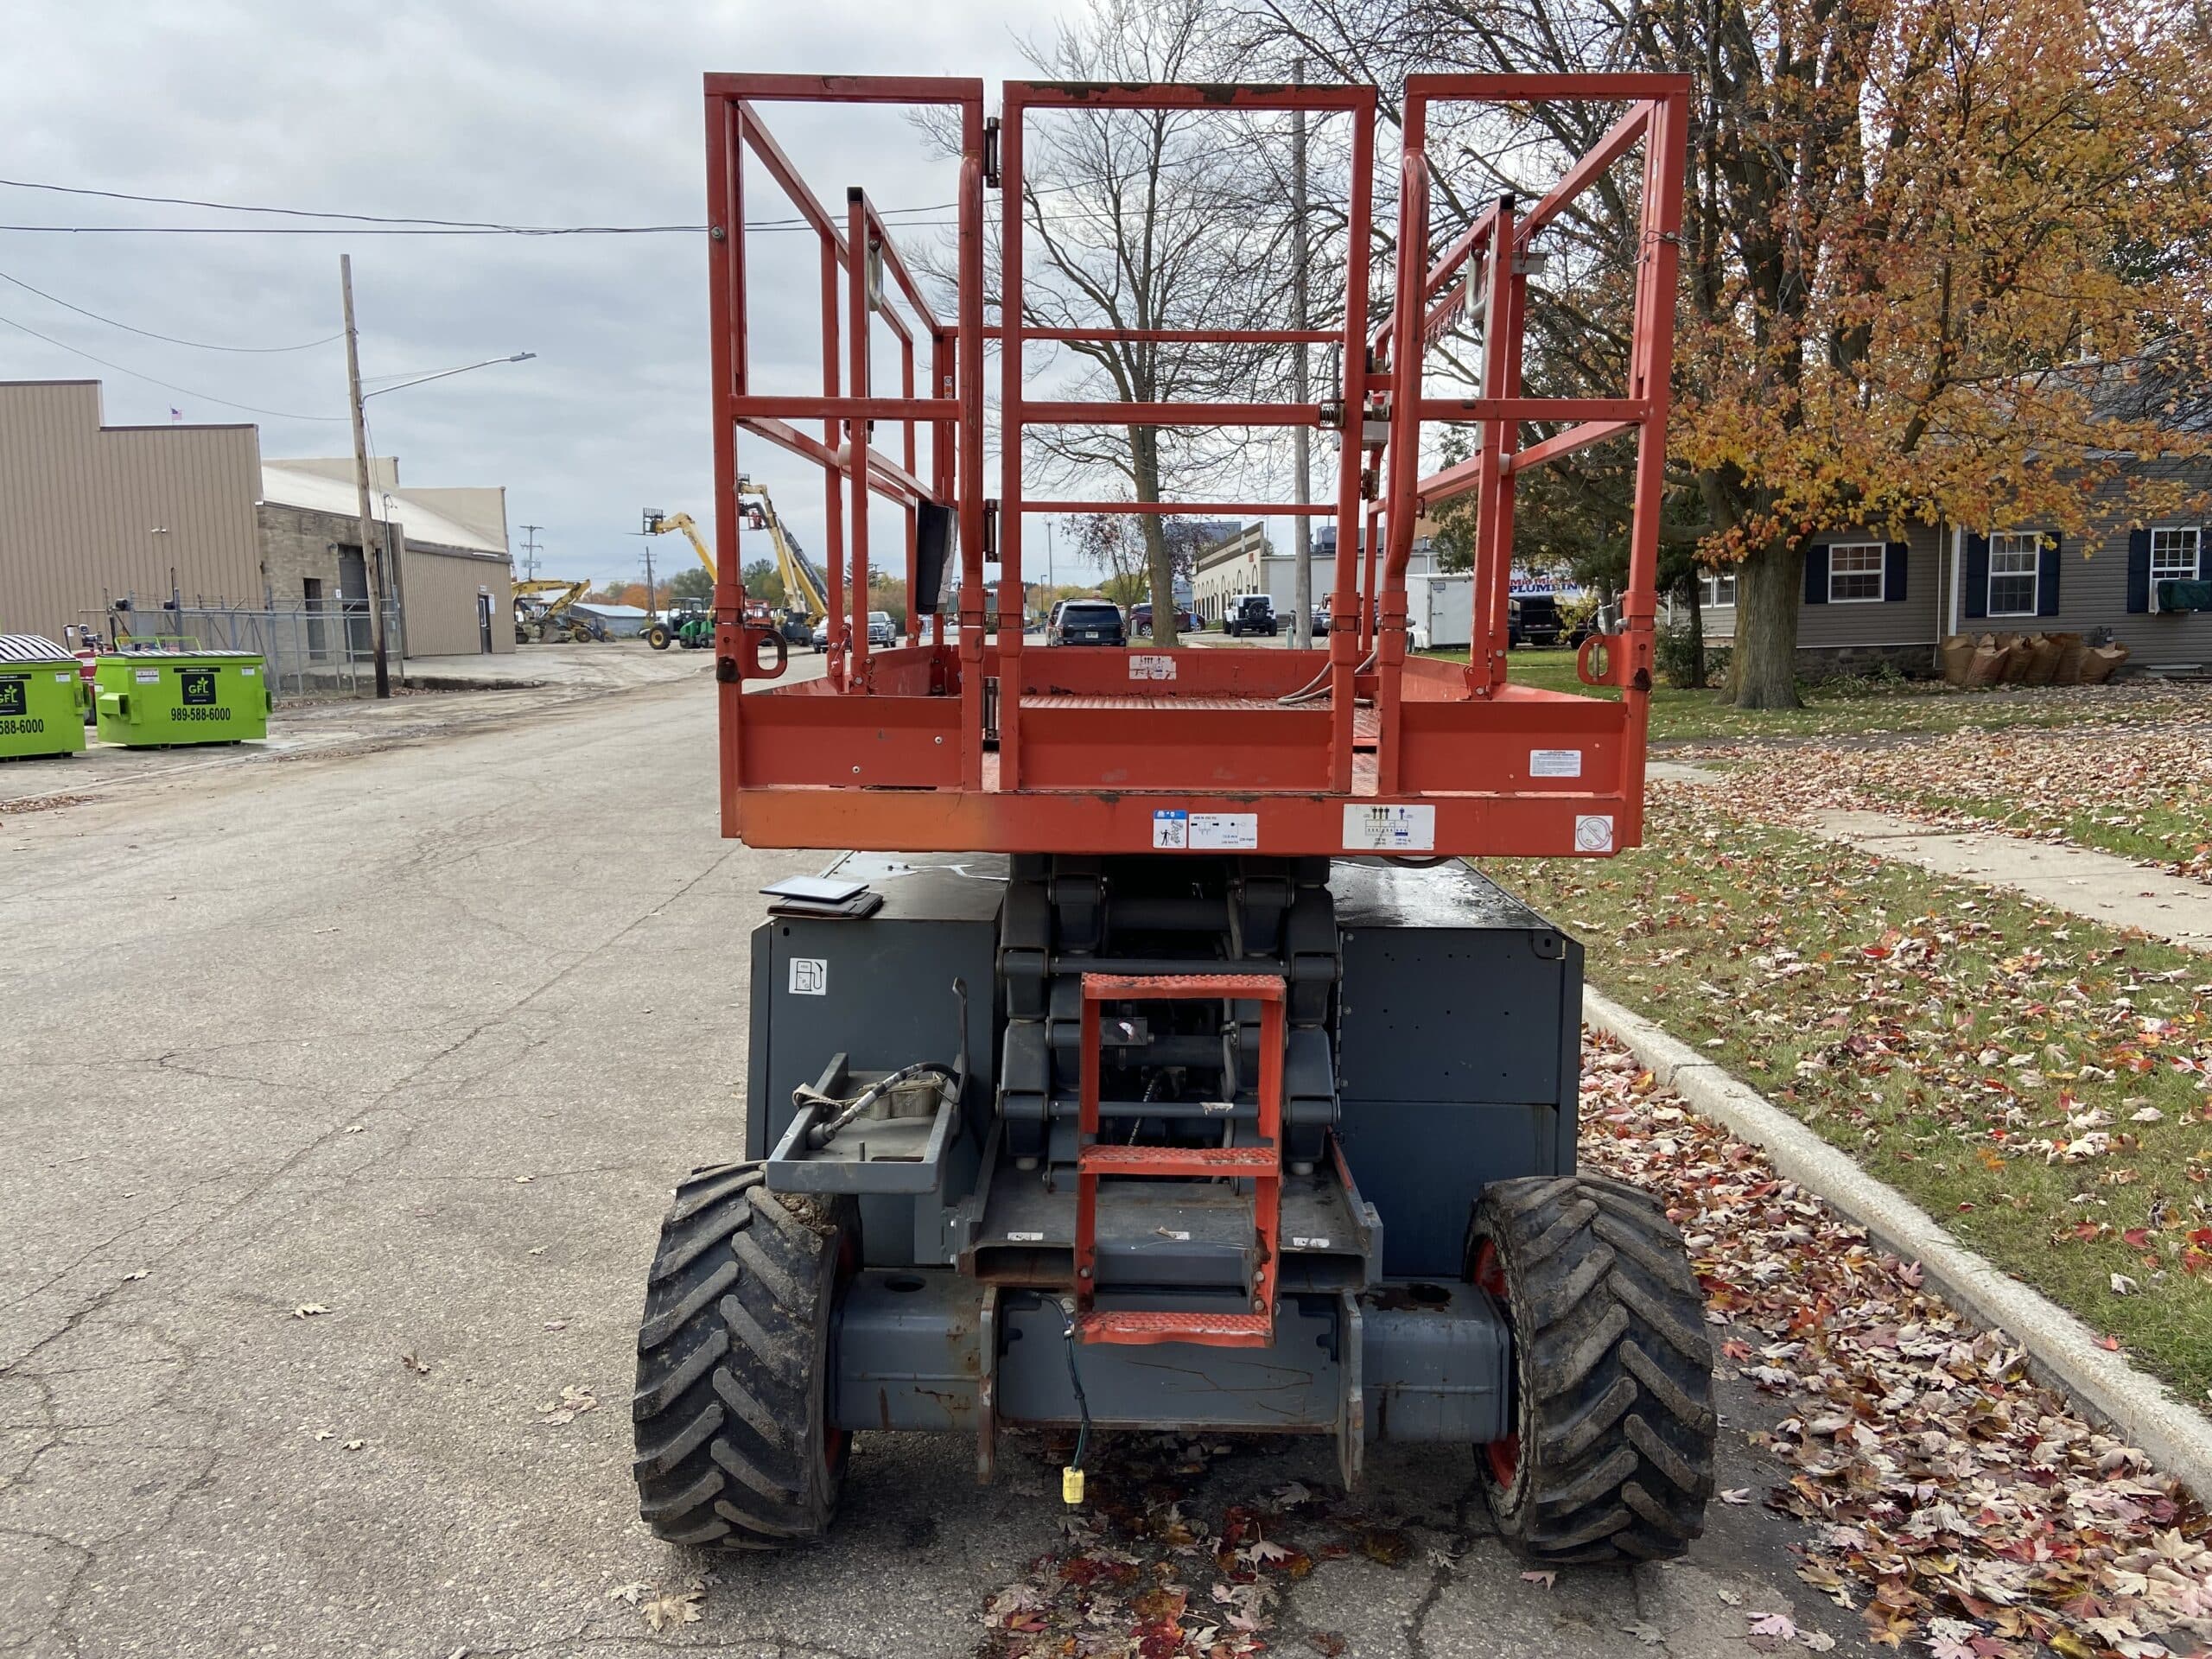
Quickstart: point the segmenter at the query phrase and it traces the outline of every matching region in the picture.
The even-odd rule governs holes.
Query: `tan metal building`
[[[413,657],[509,652],[515,647],[504,488],[403,487],[397,459],[379,455],[370,461],[370,507],[376,531],[385,541],[404,638],[397,648]],[[336,613],[353,610],[365,601],[367,572],[361,555],[354,463],[351,456],[270,461],[263,466],[257,512],[264,576],[273,605]]]
[[[104,426],[99,382],[0,382],[0,631],[40,633],[60,640],[67,626],[93,620],[111,600],[133,595],[149,609],[170,599],[258,605],[264,594],[255,509],[262,477],[257,429],[254,425]]]
[[[105,630],[104,613],[121,600],[143,616],[173,603],[192,612],[305,612],[315,658],[352,638],[365,652],[367,583],[352,457],[264,462],[255,425],[104,426],[98,381],[0,382],[0,632],[28,632],[61,639],[68,626],[88,622]],[[402,488],[397,461],[380,456],[371,461],[373,534],[384,543],[400,619],[393,651],[416,657],[512,651],[515,647],[503,488]]]

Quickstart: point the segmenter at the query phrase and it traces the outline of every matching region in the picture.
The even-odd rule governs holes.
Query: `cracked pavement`
[[[169,772],[160,785],[0,821],[0,1656],[638,1655],[677,1648],[790,1659],[969,1654],[982,1600],[1060,1542],[1057,1478],[1033,1438],[1008,1435],[997,1486],[974,1484],[970,1445],[920,1437],[862,1435],[832,1541],[792,1555],[715,1560],[662,1547],[636,1521],[626,1411],[645,1268],[673,1179],[740,1147],[747,951],[762,882],[824,861],[724,843],[716,835],[712,700],[703,677],[685,676],[497,723],[401,736],[377,749]],[[1358,1656],[1745,1654],[1745,1611],[1782,1610],[1860,1651],[1859,1624],[1791,1576],[1789,1525],[1756,1506],[1722,1506],[1688,1563],[1528,1585],[1469,1498],[1471,1453],[1382,1446],[1370,1454],[1370,1503],[1398,1515],[1418,1545],[1407,1565],[1327,1560],[1286,1597],[1279,1648],[1333,1631]],[[1331,1447],[1250,1442],[1217,1459],[1185,1502],[1211,1508],[1288,1479],[1331,1484]],[[655,1635],[611,1587],[712,1574],[700,1621]],[[1770,1418],[1733,1382],[1724,1392],[1724,1486],[1760,1489],[1778,1477],[1745,1441]],[[601,1404],[562,1425],[540,1421],[564,1387],[590,1389]]]

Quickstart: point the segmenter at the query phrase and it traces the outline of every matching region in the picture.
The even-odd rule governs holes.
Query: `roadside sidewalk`
[[[2115,927],[2135,929],[2191,950],[2212,952],[2212,885],[2171,874],[2145,864],[2092,849],[1996,833],[1951,831],[1903,817],[1869,811],[1829,810],[1811,814],[1806,825],[1816,833],[1884,858],[1898,860],[1938,874],[1961,877],[1987,886],[2008,888],[2074,914]]]

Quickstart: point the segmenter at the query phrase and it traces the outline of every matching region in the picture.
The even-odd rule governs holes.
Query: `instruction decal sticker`
[[[793,957],[789,963],[788,989],[793,995],[827,996],[827,959]]]
[[[1217,813],[1192,813],[1189,820],[1189,846],[1193,849],[1220,850],[1255,850],[1258,846],[1257,814]]]
[[[1432,805],[1353,805],[1344,807],[1344,847],[1353,851],[1395,853],[1433,851],[1435,842],[1435,808]]]

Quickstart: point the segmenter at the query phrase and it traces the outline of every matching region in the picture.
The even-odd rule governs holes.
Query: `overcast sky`
[[[0,67],[0,179],[271,207],[543,225],[695,225],[704,219],[700,74],[714,70],[970,74],[993,83],[1021,70],[1012,32],[1049,29],[1060,7],[1004,0],[700,0],[616,6],[603,0],[14,0]],[[1,234],[0,378],[100,378],[110,423],[257,421],[265,459],[348,453],[337,261],[353,254],[365,377],[393,378],[527,350],[537,356],[369,401],[375,448],[400,457],[404,483],[505,486],[514,546],[537,523],[545,572],[607,579],[639,575],[641,508],[709,513],[710,478],[704,238],[696,234],[527,238],[501,236],[41,234],[6,228]],[[956,177],[894,115],[786,108],[774,128],[820,195],[841,207],[844,185],[862,182],[887,208],[949,202]],[[800,389],[818,350],[809,237],[756,235],[754,374],[760,390]],[[0,187],[0,226],[242,226],[305,223]],[[810,548],[821,547],[819,474],[755,442],[744,453]],[[248,353],[174,346],[76,314],[57,300],[153,333],[232,347],[313,347]],[[654,544],[660,569],[687,556],[671,537]],[[786,216],[756,195],[749,219]]]

